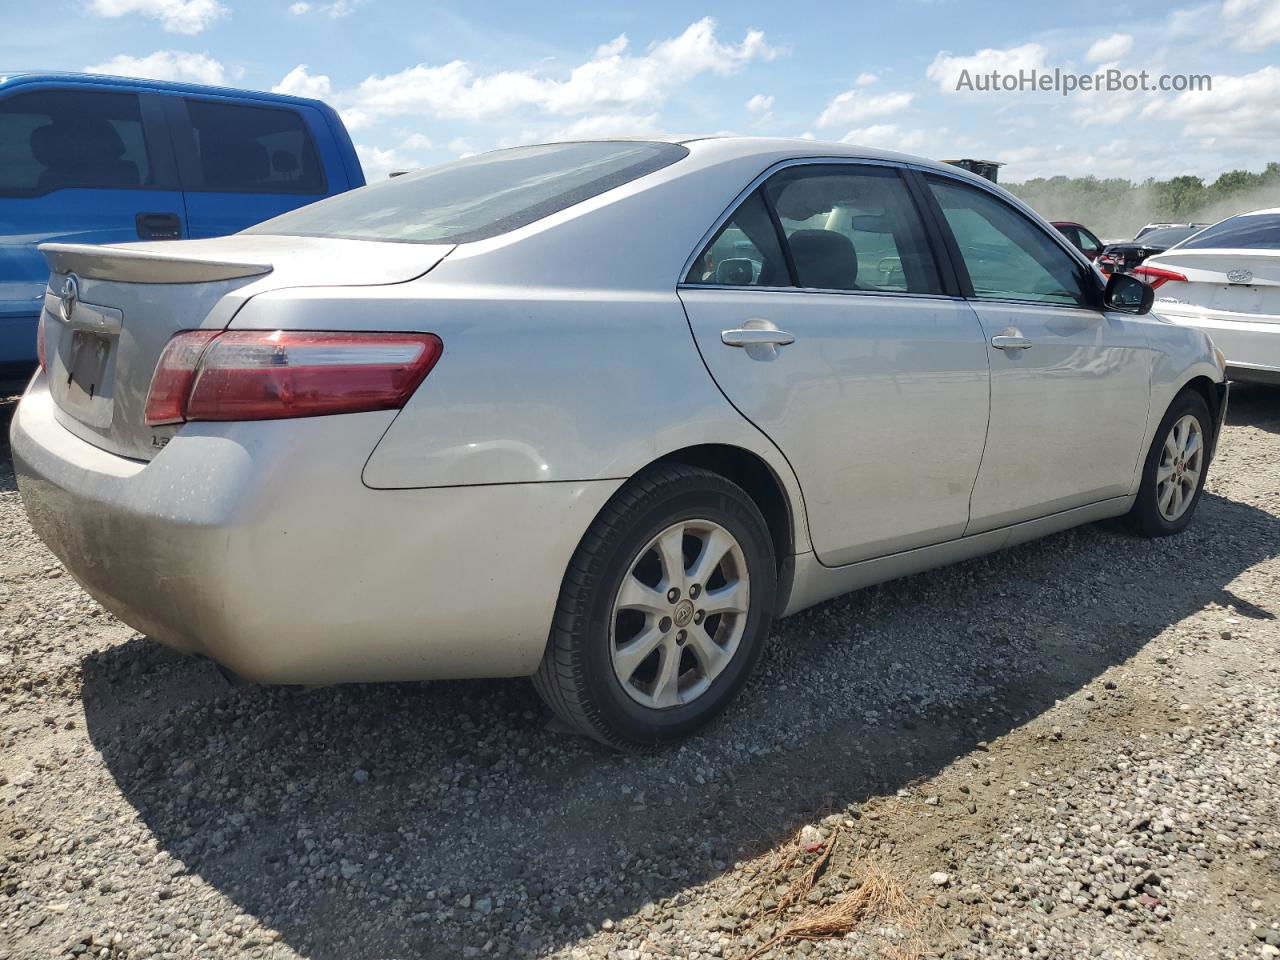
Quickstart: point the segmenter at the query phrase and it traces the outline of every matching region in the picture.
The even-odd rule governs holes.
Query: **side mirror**
[[[1139,315],[1147,314],[1152,308],[1154,301],[1154,289],[1139,279],[1129,274],[1113,273],[1108,279],[1104,295],[1104,304],[1109,309]]]

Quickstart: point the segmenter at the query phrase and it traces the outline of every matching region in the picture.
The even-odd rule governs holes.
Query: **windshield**
[[[448,244],[480,240],[506,233],[667,166],[688,154],[687,148],[671,143],[610,141],[549,144],[508,149],[486,153],[367,186],[298,209],[252,227],[246,233]]]
[[[1181,245],[1181,249],[1202,249],[1209,248],[1232,249],[1280,249],[1280,213],[1248,214],[1229,218],[1203,230],[1192,239]]]

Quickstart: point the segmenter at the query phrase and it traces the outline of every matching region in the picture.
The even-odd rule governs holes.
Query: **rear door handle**
[[[785,331],[768,328],[735,328],[721,331],[721,339],[724,344],[736,347],[747,347],[755,345],[764,345],[781,346],[790,344],[795,342],[795,336]]]
[[[1033,345],[1032,341],[1026,337],[1018,336],[1001,335],[992,337],[991,342],[991,347],[1002,350],[1021,350],[1030,349]]]
[[[137,235],[142,239],[162,240],[167,239],[180,239],[182,235],[182,228],[180,216],[176,213],[158,212],[146,212],[137,214],[135,219]]]

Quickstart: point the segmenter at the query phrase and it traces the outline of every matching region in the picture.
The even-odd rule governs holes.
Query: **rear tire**
[[[771,535],[758,507],[740,487],[718,474],[700,468],[673,464],[655,467],[635,477],[613,497],[585,534],[565,573],[546,652],[533,681],[538,693],[563,722],[607,745],[624,749],[662,744],[688,736],[714,719],[740,691],[759,660],[774,616],[777,571]]]
[[[1141,485],[1135,502],[1125,520],[1130,530],[1140,536],[1152,538],[1174,535],[1185,529],[1192,520],[1202,492],[1210,461],[1209,454],[1213,438],[1213,423],[1206,401],[1195,390],[1184,390],[1173,401],[1156,431],[1144,464]]]

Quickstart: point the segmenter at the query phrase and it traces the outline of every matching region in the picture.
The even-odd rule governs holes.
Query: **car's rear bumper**
[[[112,455],[77,438],[58,423],[43,379],[39,377],[13,415],[11,445],[20,491],[35,530],[88,592],[129,625],[178,650],[204,654],[250,680],[305,683],[527,675],[538,668],[564,570],[584,529],[621,481],[520,484],[384,491],[363,486],[359,470],[389,419],[384,413],[245,424],[189,424],[149,464]]]
[[[1228,375],[1232,380],[1280,383],[1280,323],[1223,318],[1206,315],[1181,315],[1163,310],[1157,305],[1156,311],[1163,317],[1175,323],[1197,328],[1209,335],[1215,345],[1227,358]]]

